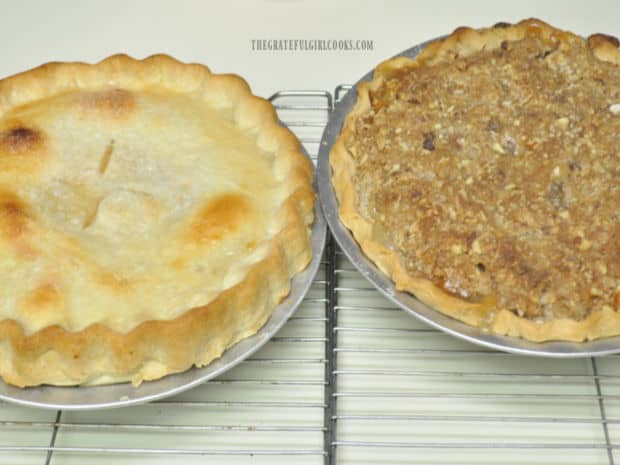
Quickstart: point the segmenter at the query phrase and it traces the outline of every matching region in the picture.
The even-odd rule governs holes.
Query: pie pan
[[[332,233],[344,253],[361,274],[384,295],[395,304],[407,312],[433,327],[464,340],[489,348],[517,354],[564,358],[600,356],[620,352],[620,336],[579,343],[573,342],[554,341],[537,343],[514,337],[491,334],[479,328],[471,326],[445,315],[422,302],[409,293],[397,291],[391,279],[376,267],[372,261],[367,258],[349,231],[339,219],[338,204],[331,181],[331,171],[329,156],[331,149],[341,129],[346,116],[352,108],[357,98],[357,88],[359,83],[372,80],[374,71],[370,71],[357,82],[336,105],[322,136],[317,167],[319,195],[325,217]],[[415,46],[404,51],[397,55],[412,58],[416,57],[426,46],[441,37]]]
[[[7,384],[0,380],[0,400],[31,407],[71,410],[87,410],[122,407],[141,404],[178,394],[220,375],[229,370],[250,356],[272,338],[301,304],[319,268],[326,240],[327,225],[317,198],[314,209],[314,221],[311,234],[312,258],[306,269],[294,276],[292,280],[290,293],[274,310],[270,318],[257,333],[237,343],[224,352],[221,357],[206,366],[167,376],[159,380],[144,382],[136,388],[130,383],[93,386],[76,386],[72,387],[44,386],[25,388],[18,388]],[[317,178],[315,173],[314,187],[316,192]]]

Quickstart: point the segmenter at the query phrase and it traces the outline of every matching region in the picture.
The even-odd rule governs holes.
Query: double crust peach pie
[[[521,337],[534,341],[561,340],[582,341],[620,334],[620,65],[619,40],[600,34],[584,39],[531,18],[515,25],[501,24],[484,30],[460,28],[444,39],[429,44],[416,59],[394,58],[376,67],[373,81],[359,85],[357,100],[329,157],[342,220],[367,254],[403,290],[452,317],[495,333]]]
[[[237,76],[212,74],[205,66],[184,64],[162,54],[139,61],[119,54],[94,65],[78,63],[52,63],[0,81],[0,344],[0,377],[15,386],[96,384],[129,381],[135,384],[210,363],[232,344],[256,332],[266,321],[277,304],[289,293],[291,277],[306,267],[311,258],[310,231],[313,215],[312,165],[303,154],[295,137],[280,125],[270,103],[252,95],[246,83]]]

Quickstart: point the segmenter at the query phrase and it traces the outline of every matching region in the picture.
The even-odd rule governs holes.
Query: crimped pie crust
[[[562,340],[583,341],[620,334],[620,192],[617,187],[618,145],[617,132],[620,116],[620,53],[617,39],[599,33],[584,40],[569,32],[558,30],[539,20],[529,19],[514,25],[501,24],[485,29],[460,28],[444,39],[431,43],[414,59],[400,57],[383,62],[375,70],[372,81],[358,85],[358,97],[331,152],[332,180],[339,203],[339,215],[368,257],[395,282],[396,289],[411,292],[422,301],[452,317],[494,333],[521,337],[534,341]],[[506,56],[531,53],[531,60],[548,61],[559,76],[568,78],[557,86],[558,105],[539,96],[550,95],[543,77],[536,82],[535,65],[526,61],[511,63]],[[601,69],[591,86],[608,86],[592,92],[592,102],[570,89],[582,85],[571,81],[573,55]],[[545,134],[538,140],[528,140],[550,126],[555,138],[582,138],[596,148],[571,158],[553,151],[553,144],[545,145]],[[467,105],[460,106],[468,94],[459,83],[467,73],[488,73],[476,79],[498,88],[473,94]],[[512,86],[531,91],[521,102],[488,99],[510,94]],[[589,102],[566,115],[554,111],[569,108],[573,98]],[[549,256],[532,254],[538,244],[549,244]],[[474,145],[472,135],[488,136],[488,143]],[[590,185],[597,202],[582,202]],[[472,134],[450,132],[457,127],[469,127]],[[605,144],[591,138],[593,134],[606,137]],[[449,90],[444,95],[437,89],[443,85]],[[532,71],[518,73],[518,65]],[[600,109],[602,94],[608,99]],[[496,214],[504,224],[494,224]],[[582,122],[574,118],[588,113]],[[583,300],[574,300],[581,291]],[[483,113],[495,104],[497,109]]]
[[[313,219],[314,195],[312,185],[313,169],[294,135],[279,124],[274,108],[266,101],[251,94],[246,82],[234,75],[214,75],[203,65],[181,63],[163,54],[139,60],[118,54],[96,64],[52,63],[0,81],[0,274],[4,283],[0,292],[0,377],[14,386],[96,384],[129,381],[135,384],[210,363],[234,343],[258,331],[289,290],[291,277],[306,267],[311,258],[310,230]]]

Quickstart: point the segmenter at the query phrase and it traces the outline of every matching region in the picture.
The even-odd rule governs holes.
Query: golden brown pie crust
[[[446,38],[430,43],[414,60],[402,57],[391,59],[376,67],[372,81],[359,84],[357,101],[348,116],[329,156],[333,173],[332,181],[339,203],[340,218],[351,231],[364,252],[384,272],[392,278],[397,289],[410,292],[422,301],[450,316],[469,324],[497,334],[521,337],[533,341],[563,340],[572,341],[590,340],[620,334],[620,286],[613,291],[609,302],[594,311],[590,311],[582,318],[560,317],[532,318],[496,305],[497,299],[491,294],[473,299],[462,296],[437,284],[435,277],[413,272],[403,262],[405,255],[387,240],[372,218],[360,211],[360,203],[367,204],[366,193],[360,193],[356,179],[356,159],[364,158],[364,154],[352,153],[357,127],[364,124],[364,118],[371,119],[386,101],[375,96],[383,92],[383,98],[391,92],[390,79],[398,80],[410,70],[425,68],[430,72],[434,66],[473,56],[478,53],[506,48],[513,42],[528,38],[537,40],[559,50],[583,44],[583,39],[569,32],[558,30],[537,19],[528,19],[514,25],[502,24],[486,29],[459,28]],[[617,39],[600,33],[586,39],[590,52],[599,60],[616,66],[620,66],[620,53]],[[617,244],[609,259],[609,269],[616,266],[618,252]],[[424,141],[424,149],[434,151],[435,140],[431,137]],[[393,166],[394,171],[401,170],[406,163],[404,159],[402,165]],[[553,188],[547,200],[556,201]],[[464,246],[465,253],[471,253],[471,243]],[[498,145],[497,150],[506,156],[504,148]],[[610,279],[616,279],[616,287],[620,277],[612,275]],[[607,110],[618,111],[614,105]],[[589,243],[576,244],[585,248]],[[458,245],[457,253],[464,253]],[[558,118],[559,124],[568,123]],[[604,273],[608,267],[603,262]],[[611,147],[617,154],[618,147]]]
[[[36,276],[42,266],[47,271],[41,280],[19,284],[18,298],[4,292],[3,315],[14,315],[0,319],[0,378],[14,386],[97,384],[130,381],[137,384],[210,363],[236,342],[257,332],[280,301],[289,293],[291,277],[306,267],[312,256],[310,236],[314,210],[313,169],[294,134],[280,125],[272,104],[252,94],[246,82],[235,75],[216,75],[203,65],[185,64],[162,54],[139,60],[116,54],[94,65],[81,63],[51,63],[0,81],[0,252],[4,276]],[[186,131],[199,139],[178,142],[199,150],[202,139],[208,151],[184,154],[165,147],[175,157],[194,156],[197,168],[222,142],[243,168],[244,147],[217,130],[203,135],[199,125],[216,125],[254,144],[252,151],[266,158],[271,174],[244,174],[248,186],[221,186],[205,200],[170,213],[156,198],[138,191],[138,187],[116,190],[78,220],[82,223],[65,234],[47,220],[71,214],[62,200],[68,198],[79,206],[89,186],[61,186],[59,201],[43,195],[40,206],[20,192],[35,192],[37,187],[62,174],[59,133],[66,133],[79,148],[80,138],[94,138],[111,127],[121,135],[123,126],[131,124],[165,143],[167,115],[159,109],[159,105],[186,113],[222,114],[224,122],[186,120],[193,125]],[[113,226],[122,220],[135,229],[131,234],[118,228],[118,234],[160,247],[150,255],[160,268],[125,277],[123,265],[134,266],[131,257],[114,269],[113,263],[98,264],[87,247],[96,248],[98,240],[114,254],[116,249],[105,245]],[[92,321],[89,305],[77,309],[66,302],[87,302],[95,294],[85,295],[62,275],[64,269],[113,302],[122,302],[138,288],[156,316],[149,318],[149,308],[141,308],[134,313],[118,311],[107,321]],[[120,154],[128,156],[123,169],[133,169],[131,154],[141,157],[159,148],[150,145],[121,147],[122,141],[111,139],[99,160],[83,152],[74,176],[127,176],[125,171],[112,172]],[[201,301],[201,286],[184,298],[174,296],[174,288],[195,277],[191,274],[203,273],[205,283],[222,282]],[[72,121],[92,121],[92,134],[72,134],[70,126],[47,116],[57,110]],[[205,270],[197,259],[228,246],[218,269]],[[145,233],[149,221],[161,221],[168,217],[166,242]],[[274,199],[273,211],[255,203],[251,191],[260,181],[264,199]],[[188,181],[187,192],[200,200],[200,188],[210,180],[201,177]],[[240,232],[263,228],[262,243],[244,242]],[[175,304],[173,308],[156,309],[158,292]],[[93,298],[93,310],[106,317],[105,301]],[[175,187],[181,180],[153,171]],[[218,160],[220,171],[227,172],[226,160]],[[142,114],[153,126],[139,126]],[[49,121],[49,127],[37,126],[39,120]],[[100,236],[87,231],[97,226]],[[168,157],[172,167],[182,164]],[[161,285],[173,291],[161,291]]]

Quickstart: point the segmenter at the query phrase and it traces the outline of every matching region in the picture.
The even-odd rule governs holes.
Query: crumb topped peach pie
[[[372,81],[359,85],[357,100],[330,155],[334,186],[340,206],[340,216],[368,256],[402,289],[450,316],[494,333],[515,336],[534,341],[563,340],[582,341],[620,334],[620,76],[619,40],[599,33],[584,39],[531,18],[515,25],[501,24],[482,30],[460,28],[446,38],[431,43],[414,59],[398,57],[376,67]]]
[[[310,230],[313,219],[313,169],[293,134],[279,124],[274,108],[266,101],[252,95],[243,79],[230,75],[214,75],[205,66],[184,64],[162,54],[139,61],[119,54],[94,65],[75,63],[52,63],[0,81],[0,357],[0,377],[15,386],[96,384],[129,381],[135,384],[209,363],[234,343],[258,331],[278,303],[289,293],[291,277],[307,266],[311,258]]]

